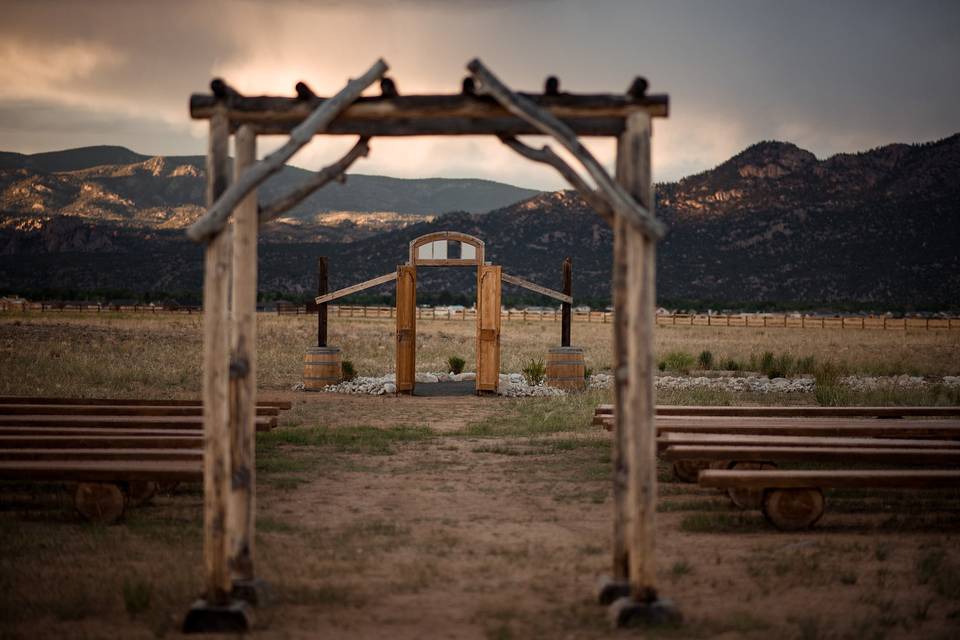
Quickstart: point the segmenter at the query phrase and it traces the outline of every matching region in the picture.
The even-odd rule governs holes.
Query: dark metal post
[[[563,302],[561,308],[562,312],[561,343],[561,347],[569,347],[571,343],[571,304],[567,302]],[[562,291],[565,295],[572,296],[572,261],[570,257],[566,257],[563,262],[562,267]]]
[[[318,306],[318,324],[317,347],[327,347],[328,325],[328,303],[323,303]],[[318,296],[325,295],[328,291],[328,280],[327,257],[323,256],[318,259]]]

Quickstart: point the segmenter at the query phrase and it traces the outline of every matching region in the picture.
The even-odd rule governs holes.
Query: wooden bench
[[[155,448],[178,449],[200,449],[203,445],[203,437],[201,433],[188,432],[183,435],[178,435],[184,432],[134,432],[131,436],[127,431],[122,435],[116,435],[114,430],[107,430],[107,435],[101,432],[92,434],[80,433],[70,433],[63,435],[10,433],[10,429],[0,429],[0,448],[45,448],[76,449],[95,448],[99,449],[116,448],[131,448],[138,449]]]
[[[75,415],[4,415],[0,412],[0,427],[24,427],[64,429],[68,428],[129,429],[184,429],[203,430],[203,416],[119,416],[115,415],[101,416]],[[257,416],[255,422],[257,431],[269,431],[277,426],[277,416]]]
[[[0,415],[9,416],[26,415],[91,416],[190,416],[195,417],[202,416],[203,408],[199,406],[146,406],[74,404],[27,404],[0,405]],[[276,407],[257,406],[256,411],[256,416],[277,416],[281,410]]]
[[[819,418],[815,419],[795,418],[695,418],[665,417],[656,419],[658,436],[668,433],[693,433],[796,436],[813,437],[851,437],[925,439],[960,439],[960,420],[941,419],[919,420],[897,420],[841,419]]]
[[[706,470],[700,473],[700,486],[721,489],[744,489],[762,492],[761,507],[765,518],[780,530],[796,530],[810,527],[819,520],[826,508],[822,489],[831,488],[927,489],[960,489],[960,471],[920,470],[854,471],[849,470],[811,471],[762,470],[758,471],[731,470]]]
[[[0,480],[31,481],[77,482],[73,494],[75,507],[86,518],[102,522],[112,522],[120,518],[129,504],[136,504],[152,496],[156,489],[156,483],[201,482],[203,477],[203,462],[198,455],[195,460],[0,460]]]
[[[808,406],[781,407],[771,406],[700,406],[658,405],[656,409],[657,418],[677,416],[694,417],[813,418],[861,418],[898,419],[910,417],[940,418],[960,417],[960,407],[927,407],[917,406],[895,407],[832,407]],[[599,405],[595,410],[592,424],[612,430],[614,421],[614,405]]]
[[[0,405],[34,404],[55,405],[96,405],[103,406],[107,405],[120,406],[168,406],[201,407],[203,402],[199,399],[163,399],[121,398],[79,398],[45,397],[0,396]],[[274,401],[257,399],[257,407],[274,407],[284,411],[292,408],[292,401]]]
[[[960,461],[960,447],[935,447],[937,441],[915,441],[924,444],[932,442],[934,446],[905,448],[858,446],[788,446],[672,445],[663,451],[662,458],[673,463],[673,474],[683,481],[696,482],[700,473],[707,469],[725,469],[758,471],[776,469],[779,463],[790,462],[836,464],[846,466],[853,464],[866,465],[937,466],[957,465]],[[731,488],[726,491],[734,505],[744,509],[760,508],[763,492],[748,488]]]

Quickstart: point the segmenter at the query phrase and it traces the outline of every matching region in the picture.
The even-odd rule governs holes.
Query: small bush
[[[774,353],[770,351],[766,351],[761,356],[759,360],[758,370],[769,377],[775,377],[773,376],[769,376],[769,372],[775,368],[776,364],[776,357]]]
[[[125,608],[128,614],[132,617],[149,609],[150,605],[152,589],[149,583],[138,579],[136,580],[125,579],[122,592]]]
[[[658,370],[662,372],[666,370],[666,362],[662,360],[657,364]]]
[[[584,372],[584,378],[588,381],[593,374],[593,368],[589,367],[585,367]]]
[[[743,369],[743,365],[739,362],[731,358],[729,358],[721,363],[720,368],[727,371],[739,371]]]
[[[796,373],[805,373],[810,374],[815,372],[816,363],[814,356],[805,356],[807,357],[798,358],[796,364]]]
[[[668,353],[664,360],[666,368],[684,374],[688,374],[695,361],[692,355],[681,351]]]
[[[546,369],[542,359],[531,359],[527,365],[521,370],[528,385],[535,386],[541,384],[545,377]]]
[[[346,381],[352,380],[357,376],[353,363],[349,360],[343,360],[341,366],[341,380]]]
[[[839,406],[847,403],[849,396],[849,390],[842,385],[841,380],[843,374],[839,367],[827,362],[817,367],[814,376],[814,394],[818,404],[822,406]]]
[[[454,374],[462,374],[466,361],[462,358],[458,356],[449,356],[448,361],[449,370]]]
[[[698,357],[698,364],[700,369],[708,370],[713,368],[714,360],[712,352],[708,350],[702,350]]]

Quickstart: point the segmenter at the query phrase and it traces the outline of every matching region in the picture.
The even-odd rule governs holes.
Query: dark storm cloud
[[[34,151],[100,142],[126,145],[144,153],[202,153],[202,128],[188,121],[185,103],[190,92],[204,90],[211,76],[222,74],[244,91],[290,93],[296,80],[307,79],[319,92],[333,91],[377,57],[386,57],[402,91],[451,91],[457,88],[467,60],[478,55],[517,88],[538,89],[547,74],[559,74],[565,89],[587,91],[624,90],[634,75],[647,75],[653,91],[669,92],[672,100],[671,118],[657,123],[654,141],[657,177],[674,178],[709,167],[759,139],[789,139],[821,156],[895,142],[941,138],[960,129],[960,2],[808,2],[792,4],[750,1],[622,2],[315,2],[281,2],[6,2],[0,27],[0,149]],[[489,141],[469,140],[378,141],[362,170],[400,175],[475,175],[545,187],[560,185],[550,171],[521,162]],[[336,153],[341,142],[311,145],[296,161],[313,167]],[[608,162],[613,146],[599,142],[593,148]]]

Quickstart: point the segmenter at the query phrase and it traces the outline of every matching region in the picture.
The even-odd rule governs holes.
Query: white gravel
[[[771,378],[756,375],[711,377],[703,376],[680,376],[660,375],[655,378],[656,388],[662,390],[685,390],[698,388],[736,392],[771,393],[811,393],[814,389],[813,377],[781,378]],[[935,383],[953,387],[960,386],[960,376],[945,376],[941,379],[929,379],[917,376],[902,375],[898,376],[851,376],[840,379],[842,383],[854,390],[871,390],[889,388],[921,388]],[[396,393],[396,382],[394,373],[378,377],[357,377],[352,380],[325,387],[322,392],[335,393],[381,395]],[[527,384],[523,375],[519,373],[500,374],[497,394],[508,397],[559,396],[567,395],[565,391],[541,384],[532,386]],[[416,373],[416,383],[456,382],[475,380],[476,374],[472,372],[459,373]],[[589,378],[588,389],[603,389],[612,387],[613,377],[608,373],[595,373]],[[303,383],[297,383],[292,390],[303,390]]]

